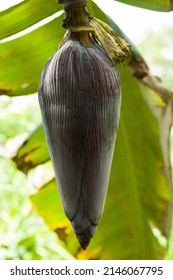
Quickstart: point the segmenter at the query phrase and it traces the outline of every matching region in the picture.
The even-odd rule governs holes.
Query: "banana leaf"
[[[0,54],[1,52],[0,69],[4,69],[0,73],[0,94],[12,96],[17,96],[29,94],[37,92],[38,86],[41,70],[44,65],[46,60],[56,51],[57,47],[60,42],[62,38],[65,30],[61,27],[61,23],[63,19],[63,16],[60,16],[49,23],[17,39],[4,43],[0,44]]]
[[[0,33],[0,40],[15,34],[35,24],[49,16],[59,11],[62,7],[61,5],[57,5],[56,1],[52,0],[47,1],[45,0],[30,0],[28,1],[24,1],[0,13],[0,24],[1,28]]]
[[[173,1],[171,0],[144,0],[146,1],[138,0],[113,0],[116,1],[130,5],[132,5],[138,7],[147,9],[152,10],[163,12],[167,12],[173,10]]]

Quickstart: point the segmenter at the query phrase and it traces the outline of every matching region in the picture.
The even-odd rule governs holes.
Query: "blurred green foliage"
[[[173,83],[172,85],[173,77],[173,71],[172,73],[173,65],[173,53],[169,50],[171,50],[170,46],[173,46],[173,42],[172,29],[171,27],[164,26],[159,32],[149,31],[146,34],[144,39],[139,45],[139,50],[143,53],[146,60],[149,63],[152,73],[161,78],[166,86],[170,88],[173,88]],[[173,260],[173,227],[172,229],[169,244],[169,249],[164,259]],[[171,143],[171,160],[173,164],[173,134],[172,132],[170,141]],[[172,173],[173,175],[173,170]]]
[[[173,87],[173,75],[172,71],[173,67],[173,53],[171,47],[173,44],[172,27],[168,27],[164,26],[159,32],[149,31],[146,35],[144,40],[139,44],[139,48],[144,55],[146,60],[149,62],[150,68],[153,74],[160,77],[168,88],[172,89]]]
[[[147,62],[148,62],[153,73],[154,74],[162,79],[165,85],[170,88],[173,88],[173,71],[172,73],[173,65],[173,53],[170,46],[173,46],[173,42],[172,29],[171,27],[164,26],[159,32],[149,31],[142,42],[140,42],[139,47],[140,51],[145,54],[145,58]],[[173,228],[172,228],[169,245],[169,249],[165,257],[165,259],[173,260]],[[171,133],[171,140],[170,138],[171,146],[171,160],[173,164],[173,133]],[[173,175],[173,170],[172,173]]]
[[[34,190],[32,182],[30,181],[31,175],[26,176],[25,174],[17,169],[13,161],[10,160],[10,156],[15,152],[20,142],[24,140],[40,121],[40,112],[38,108],[37,97],[33,95],[25,98],[22,97],[18,98],[1,97],[0,108],[1,106],[0,131],[0,168],[1,172],[0,179],[0,195],[1,199],[0,210],[0,259],[8,259],[12,260],[21,259],[62,259],[71,258],[71,256],[64,250],[59,242],[56,234],[50,231],[41,218],[33,209],[30,201],[29,196]],[[23,104],[20,107],[17,103]]]

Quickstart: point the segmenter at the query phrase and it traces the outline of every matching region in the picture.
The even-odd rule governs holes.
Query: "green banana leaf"
[[[173,10],[173,1],[171,0],[144,0],[146,1],[138,0],[113,0],[119,2],[131,5],[138,7],[147,9],[152,10],[163,12],[167,12]]]
[[[57,232],[64,245],[76,258],[93,259],[162,259],[166,250],[170,230],[171,212],[171,182],[168,140],[172,119],[172,113],[169,103],[162,108],[159,103],[157,108],[149,104],[150,96],[154,93],[139,84],[137,80],[133,78],[127,66],[121,65],[119,69],[122,81],[122,107],[120,124],[111,175],[108,194],[102,220],[91,244],[86,252],[81,251],[69,224],[63,212],[55,181],[51,181],[31,196],[33,206],[51,229]],[[65,31],[60,26],[62,15],[44,26],[24,36],[12,41],[0,44],[1,59],[0,66],[3,70],[0,74],[0,93],[12,96],[29,94],[37,91],[40,72],[49,56],[53,54]],[[48,153],[41,125],[22,146],[14,159],[20,169],[26,173],[32,168],[49,160]],[[88,1],[89,9],[93,15],[111,24],[106,16],[92,1]],[[166,124],[162,123],[163,115],[166,115]],[[20,24],[16,24],[16,29],[21,30]],[[38,19],[34,18],[36,23],[40,20],[41,15]],[[39,15],[40,7],[36,9]],[[29,26],[26,19],[25,26]],[[45,16],[49,15],[48,10]],[[165,243],[160,242],[164,239]],[[115,25],[111,27],[116,29]]]
[[[40,125],[30,136],[22,145],[18,151],[17,155],[12,159],[16,162],[18,168],[22,171],[27,174],[29,170],[35,167],[40,164],[42,164],[49,160],[49,155],[46,142],[45,139],[42,125]]]
[[[44,26],[39,28],[34,31],[19,38],[5,43],[0,44],[0,50],[1,56],[0,65],[0,69],[4,69],[0,73],[0,94],[5,94],[11,96],[24,95],[33,93],[37,92],[38,86],[41,70],[44,66],[45,62],[56,50],[58,45],[63,37],[64,31],[61,27],[61,23],[63,19],[63,16],[60,16]]]
[[[27,28],[53,14],[59,11],[62,7],[61,5],[57,5],[56,1],[52,0],[46,1],[48,0],[31,0],[27,1],[24,1],[0,13],[0,24],[1,28],[0,33],[0,40],[15,34]]]

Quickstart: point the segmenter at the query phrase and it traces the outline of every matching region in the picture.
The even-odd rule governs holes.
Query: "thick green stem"
[[[65,13],[65,17],[63,21],[62,26],[67,29],[74,30],[78,30],[78,28],[83,27],[90,27],[89,21],[89,17],[90,15],[86,8],[87,2],[86,0],[59,0],[59,3],[62,3],[64,6]]]
[[[90,24],[89,21],[90,15],[86,8],[87,2],[86,0],[59,0],[59,3],[62,3],[64,7],[65,13],[65,17],[63,21],[62,26],[67,29],[68,29],[68,33],[63,43],[67,40],[69,40],[69,39],[78,41],[82,42],[85,46],[89,47],[93,47],[92,46],[90,42],[90,37],[89,35],[92,30],[93,32],[93,28]]]

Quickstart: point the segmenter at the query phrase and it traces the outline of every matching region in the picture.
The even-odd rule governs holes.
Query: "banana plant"
[[[171,227],[172,213],[172,187],[169,140],[172,123],[172,91],[164,87],[159,78],[153,77],[145,60],[131,41],[112,19],[105,14],[94,2],[90,0],[88,4],[88,9],[93,18],[98,18],[108,25],[107,32],[112,39],[114,33],[122,38],[130,47],[131,54],[123,64],[117,64],[122,84],[122,105],[120,115],[120,121],[113,159],[105,208],[99,226],[91,243],[85,253],[81,250],[75,238],[69,222],[64,215],[55,180],[50,181],[31,196],[32,205],[43,218],[50,229],[55,231],[62,241],[67,250],[77,258],[94,259],[162,259],[167,249]],[[1,54],[0,66],[3,70],[0,74],[0,93],[10,96],[24,95],[31,94],[37,91],[41,71],[47,59],[53,54],[63,38],[65,32],[61,25],[63,19],[62,6],[57,4],[52,0],[48,2],[43,0],[29,0],[21,3],[1,13],[0,22],[2,27],[0,48]],[[19,169],[26,173],[31,169],[50,160],[42,125],[40,125],[18,150],[14,159]],[[171,11],[173,7],[172,1],[149,1],[131,0],[119,2],[159,11]],[[13,40],[7,38],[35,24],[54,14],[54,19],[43,26]],[[161,237],[165,240],[164,244],[160,241]]]

